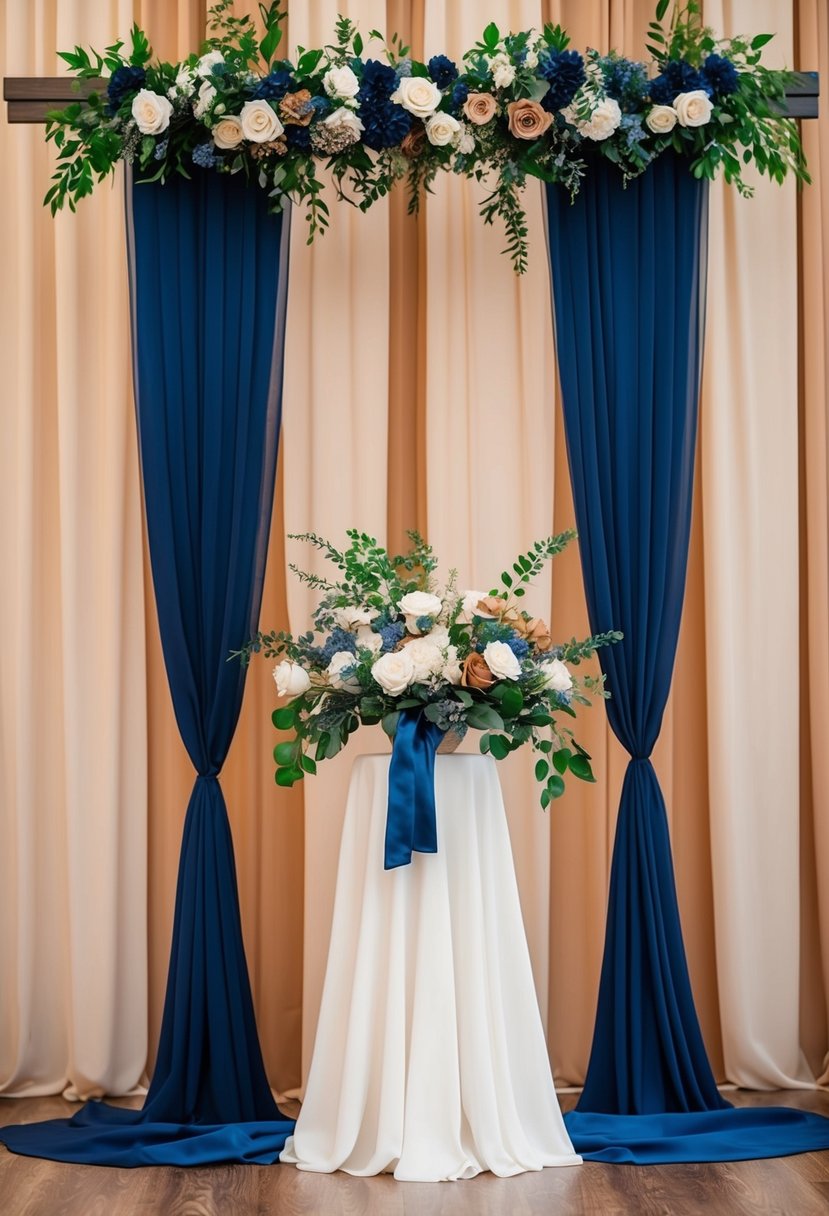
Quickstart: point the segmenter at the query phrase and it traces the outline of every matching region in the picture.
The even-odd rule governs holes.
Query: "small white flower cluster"
[[[713,111],[713,106],[710,98],[704,90],[698,89],[678,94],[674,100],[673,105],[656,105],[651,108],[645,119],[646,125],[655,135],[667,134],[678,124],[689,128],[703,126],[710,121]]]

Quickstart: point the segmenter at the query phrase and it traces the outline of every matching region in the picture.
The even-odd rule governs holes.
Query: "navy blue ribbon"
[[[407,710],[401,712],[394,738],[389,774],[384,868],[388,870],[411,863],[413,851],[433,854],[438,852],[434,783],[434,759],[444,732],[420,712]]]

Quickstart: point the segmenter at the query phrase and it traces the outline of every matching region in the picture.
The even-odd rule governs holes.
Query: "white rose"
[[[507,643],[498,641],[487,643],[483,653],[483,657],[493,674],[499,679],[517,679],[521,673],[521,664]]]
[[[440,113],[432,116],[426,123],[426,132],[429,142],[435,146],[446,146],[452,144],[460,134],[461,126],[458,120],[449,114]]]
[[[601,141],[607,139],[619,127],[622,115],[618,102],[612,98],[604,98],[593,111],[589,120],[583,121],[576,118],[575,124],[579,132],[586,137],[594,141]]]
[[[704,90],[694,90],[679,94],[675,97],[673,105],[679,122],[683,127],[696,127],[704,125],[710,120],[713,110],[712,102]]]
[[[350,692],[359,692],[361,687],[358,679],[354,676],[353,671],[357,664],[357,657],[349,651],[339,651],[333,655],[327,668],[327,674],[332,687]]]
[[[363,123],[359,116],[345,107],[341,107],[324,118],[323,124],[340,130],[345,129],[351,131],[357,138],[361,135],[364,129]]]
[[[360,626],[369,625],[378,615],[378,611],[362,606],[358,607],[350,605],[345,607],[336,609],[333,614],[335,622],[340,628],[347,630],[357,630]]]
[[[490,73],[497,88],[507,88],[515,81],[516,70],[506,53],[501,52],[492,57],[489,66]]]
[[[672,106],[664,105],[655,105],[649,111],[645,120],[647,126],[654,134],[665,134],[670,132],[677,123],[677,114]]]
[[[255,100],[246,102],[241,111],[240,117],[243,133],[246,139],[256,143],[264,143],[273,141],[283,134],[284,128],[282,123],[266,100]]]
[[[243,132],[241,122],[237,116],[227,116],[212,128],[213,139],[217,147],[221,149],[231,149],[236,147],[243,141]]]
[[[551,659],[541,665],[540,669],[545,677],[545,687],[558,692],[568,692],[573,686],[572,676],[564,663],[558,659]]]
[[[311,682],[308,673],[298,664],[289,660],[283,660],[274,668],[273,677],[276,684],[278,695],[296,697],[307,691]]]
[[[198,94],[197,100],[193,109],[195,118],[202,118],[217,95],[216,90],[210,82],[205,80],[201,85]]]
[[[379,658],[373,665],[371,670],[373,678],[383,691],[392,696],[400,696],[414,679],[414,667],[411,659],[407,654],[408,646],[400,651],[387,653]]]
[[[222,54],[219,50],[213,50],[200,57],[195,70],[197,75],[203,78],[208,78],[211,74],[214,66],[220,64],[224,64],[224,58]]]
[[[462,593],[462,607],[458,620],[463,623],[472,623],[472,617],[476,615],[486,619],[494,619],[492,614],[478,610],[477,606],[480,601],[487,598],[487,592],[474,590],[467,590]]]
[[[168,128],[172,111],[172,105],[169,99],[146,89],[142,89],[136,94],[131,107],[133,117],[141,133],[147,135],[158,135]]]
[[[458,152],[464,155],[471,155],[475,149],[475,139],[471,129],[467,124],[463,124],[457,139],[456,144]]]
[[[400,78],[397,90],[391,95],[390,101],[400,105],[414,115],[421,118],[426,118],[433,114],[440,103],[442,95],[440,90],[436,84],[428,78],[412,76]]]
[[[381,635],[372,630],[369,625],[362,625],[357,628],[356,633],[356,639],[358,647],[372,651],[373,654],[378,654],[382,648],[383,642]]]
[[[424,592],[412,592],[402,598],[399,605],[399,610],[406,618],[406,627],[411,634],[418,634],[422,631],[417,627],[417,619],[424,617],[428,617],[433,620],[438,616],[442,609],[442,602],[437,596]]]
[[[323,78],[323,86],[328,96],[340,100],[346,100],[357,96],[360,86],[359,79],[349,66],[331,67]]]

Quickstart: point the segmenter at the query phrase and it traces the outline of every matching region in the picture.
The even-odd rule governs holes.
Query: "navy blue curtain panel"
[[[691,175],[686,162],[668,152],[625,188],[619,169],[597,156],[573,205],[561,187],[547,186],[549,254],[565,428],[588,609],[592,631],[623,630],[624,641],[599,653],[612,696],[606,707],[611,727],[630,755],[620,803],[611,871],[606,936],[593,1041],[583,1096],[566,1121],[577,1151],[604,1160],[650,1161],[727,1159],[801,1151],[828,1137],[829,1121],[777,1110],[758,1131],[757,1112],[733,1111],[719,1095],[703,1043],[693,999],[680,924],[665,804],[650,757],[660,729],[672,678],[684,594],[691,515],[704,318],[708,186]]]
[[[135,393],[149,546],[163,651],[178,727],[197,775],[185,818],[167,987],[157,1063],[145,1105],[138,1113],[91,1103],[71,1120],[3,1129],[0,1139],[15,1151],[63,1160],[125,1166],[275,1160],[293,1126],[277,1109],[266,1078],[256,1027],[241,928],[232,839],[219,777],[240,713],[245,674],[240,662],[227,660],[257,629],[273,496],[280,417],[287,266],[288,217],[269,215],[265,193],[247,185],[243,177],[193,170],[193,178],[127,186]]]

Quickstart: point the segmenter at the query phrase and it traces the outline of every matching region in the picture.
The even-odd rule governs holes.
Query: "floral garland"
[[[285,632],[260,634],[237,655],[246,663],[254,652],[280,659],[273,672],[278,696],[289,700],[272,714],[275,727],[291,734],[275,746],[276,783],[286,787],[315,772],[318,763],[337,754],[360,726],[381,723],[388,736],[394,736],[401,711],[419,711],[440,729],[463,737],[470,728],[480,731],[479,751],[500,760],[529,742],[538,753],[535,769],[543,809],[564,792],[564,774],[594,781],[589,754],[577,743],[565,722],[575,716],[575,704],[591,705],[590,697],[607,698],[602,675],[579,678],[572,671],[599,648],[622,639],[621,633],[611,632],[555,646],[546,623],[521,608],[525,590],[549,560],[566,547],[576,534],[568,532],[539,541],[501,574],[498,588],[458,591],[455,571],[442,589],[434,582],[437,562],[432,550],[416,532],[408,533],[413,547],[404,555],[392,556],[372,537],[353,528],[344,552],[313,532],[290,538],[309,542],[337,567],[337,582],[291,567],[300,579],[321,594],[310,631],[297,637]]]
[[[263,34],[249,17],[233,17],[231,0],[221,0],[208,13],[209,36],[200,53],[180,63],[154,62],[146,35],[134,25],[128,56],[121,41],[100,54],[77,47],[60,55],[80,78],[107,76],[106,91],[48,115],[47,136],[58,147],[58,167],[45,200],[54,213],[66,203],[71,209],[122,161],[135,165],[141,181],[191,175],[193,167],[245,174],[267,191],[275,210],[289,198],[306,205],[310,241],[330,223],[318,166],[329,167],[338,197],[366,210],[402,179],[408,183],[412,213],[443,169],[489,184],[479,210],[488,224],[499,216],[507,229],[507,251],[520,274],[527,266],[527,225],[520,192],[529,176],[561,184],[574,196],[588,170],[590,150],[617,165],[626,181],[641,173],[668,148],[687,158],[694,176],[713,179],[719,172],[745,196],[753,192],[741,174],[749,162],[780,183],[790,171],[801,181],[809,180],[795,123],[780,116],[780,101],[794,75],[762,67],[760,54],[772,35],[717,40],[701,20],[699,0],[677,0],[669,25],[662,24],[670,0],[660,0],[649,28],[649,64],[591,50],[581,56],[560,26],[546,25],[542,32],[503,33],[491,22],[459,66],[443,54],[423,63],[413,60],[396,34],[388,42],[374,29],[369,36],[382,44],[382,58],[363,58],[363,39],[352,21],[339,18],[332,46],[298,51],[296,61],[277,58],[284,16],[276,2],[261,7]]]

